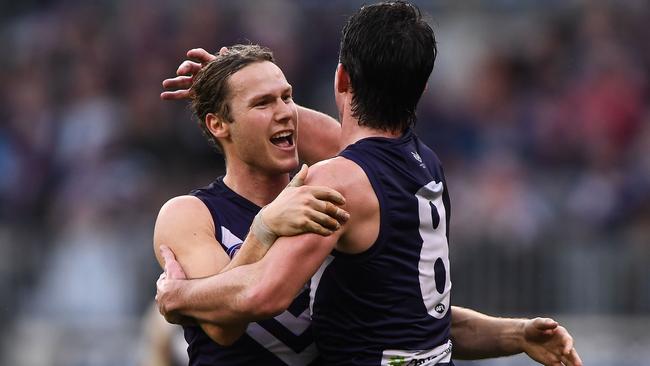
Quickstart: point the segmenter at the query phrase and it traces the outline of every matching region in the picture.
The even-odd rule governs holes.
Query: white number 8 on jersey
[[[416,194],[418,205],[420,222],[419,231],[423,242],[418,265],[419,273],[419,279],[423,302],[429,314],[438,319],[443,318],[449,309],[449,303],[451,286],[449,256],[446,221],[447,214],[443,202],[443,195],[444,187],[442,182],[437,183],[432,181],[420,189]]]

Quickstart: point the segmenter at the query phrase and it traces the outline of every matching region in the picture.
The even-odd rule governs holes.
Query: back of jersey
[[[358,164],[369,179],[380,204],[380,229],[376,242],[365,252],[352,255],[335,251],[326,260],[313,278],[311,286],[312,324],[316,341],[325,365],[444,365],[451,364],[451,344],[449,337],[451,315],[449,301],[451,287],[448,248],[449,198],[440,162],[434,153],[409,130],[400,138],[367,138],[347,147],[340,155]]]
[[[184,326],[190,360],[189,366],[211,366],[215,365],[226,366],[261,365],[277,366],[294,365],[299,366],[314,365],[319,362],[310,325],[310,315],[308,309],[308,288],[299,294],[286,311],[273,318],[250,323],[245,334],[232,345],[225,348],[214,342],[197,326]],[[224,184],[223,179],[219,178],[208,187],[193,191],[191,194],[199,198],[209,209],[215,224],[216,237],[225,252],[232,258],[241,246],[255,215],[259,212],[260,207],[234,192]]]

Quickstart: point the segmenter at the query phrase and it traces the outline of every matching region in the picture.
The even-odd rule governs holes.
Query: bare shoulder
[[[324,185],[337,190],[343,194],[359,185],[363,185],[365,181],[369,183],[363,170],[357,164],[346,158],[338,156],[327,160],[322,161],[310,167],[308,175],[304,183],[312,185]]]
[[[164,245],[169,246],[178,257],[183,257],[186,253],[195,252],[201,247],[212,248],[212,250],[220,248],[215,238],[215,224],[208,208],[201,200],[193,196],[186,195],[172,198],[164,204],[161,208],[155,223],[153,243],[157,258],[160,260],[159,255],[159,246]]]
[[[354,162],[343,157],[335,157],[312,166],[305,182],[310,185],[323,185],[335,189],[345,197],[347,203],[343,206],[350,214],[350,219],[343,227],[340,239],[335,246],[338,250],[349,253],[359,253],[365,251],[373,244],[377,237],[379,228],[379,202],[370,182],[363,169]]]
[[[161,230],[165,231],[174,230],[182,230],[186,228],[202,228],[205,230],[209,230],[214,234],[214,223],[208,208],[201,200],[194,196],[185,195],[175,197],[166,202],[161,208],[156,221],[155,231],[156,233]]]

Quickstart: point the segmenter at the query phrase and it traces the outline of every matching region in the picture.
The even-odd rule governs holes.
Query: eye
[[[282,100],[286,103],[293,101],[292,100],[292,96],[290,95],[286,95],[282,97]]]
[[[257,102],[253,105],[253,107],[258,108],[265,108],[268,104],[269,103],[268,100],[261,100]]]

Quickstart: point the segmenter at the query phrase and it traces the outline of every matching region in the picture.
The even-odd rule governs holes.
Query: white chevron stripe
[[[333,255],[328,255],[328,256],[318,269],[316,273],[312,276],[310,286],[310,299],[309,306],[310,314],[313,314],[313,305],[316,293],[322,276],[325,270],[334,259]]]
[[[239,244],[243,242],[243,240],[239,238],[226,228],[227,227],[221,226],[222,237],[221,238],[221,244],[225,246],[225,247],[229,249],[233,246],[237,244]]]
[[[315,360],[318,355],[316,347],[313,343],[298,354],[288,347],[265,329],[256,323],[250,323],[246,331],[248,335],[275,355],[288,365],[304,366]]]
[[[309,309],[305,309],[298,317],[296,317],[288,311],[286,311],[275,317],[274,319],[281,323],[284,327],[291,331],[295,335],[299,335],[303,333],[309,326],[311,322],[311,318],[310,314]]]

